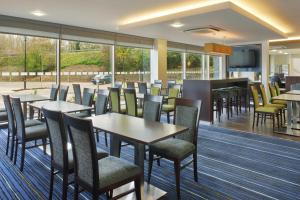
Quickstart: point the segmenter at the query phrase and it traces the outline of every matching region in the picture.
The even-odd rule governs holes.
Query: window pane
[[[16,91],[14,90],[19,90],[24,88],[24,68],[25,62],[24,64],[25,52],[25,40],[24,36],[13,35],[7,34],[0,34],[0,88],[1,94],[10,94]],[[1,101],[2,106],[3,101]]]
[[[111,74],[110,63],[110,46],[106,45],[91,43],[75,41],[71,41],[63,40],[61,46],[61,85],[69,85],[68,100],[74,100],[74,93],[72,85],[73,83],[77,83],[81,84],[81,89],[86,88],[84,87],[97,89],[97,84],[101,90],[101,88],[105,89],[111,85],[112,78]]]
[[[222,68],[221,57],[219,56],[209,56],[209,62],[210,76],[208,77],[215,79],[221,78],[221,66]]]
[[[181,62],[182,57],[180,52],[170,51],[168,51],[167,56],[167,76],[168,80],[175,80],[178,82],[182,81],[182,60]]]
[[[189,53],[186,56],[186,79],[194,80],[201,79],[202,79],[203,75],[202,77],[202,56],[201,54]]]
[[[120,46],[116,46],[116,56],[115,61],[116,59],[115,68],[115,79],[116,81],[120,81],[124,83],[127,82],[139,82],[137,81],[145,82],[149,82],[150,80],[150,49],[136,48]]]

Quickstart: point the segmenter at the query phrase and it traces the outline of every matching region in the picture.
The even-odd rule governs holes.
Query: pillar
[[[167,83],[167,40],[163,39],[155,39],[154,44],[154,48],[151,50],[150,54],[150,63],[151,81],[153,84],[154,80],[162,80],[163,84],[166,85]]]

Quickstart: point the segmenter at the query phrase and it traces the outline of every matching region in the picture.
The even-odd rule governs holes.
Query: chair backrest
[[[19,140],[20,139],[24,139],[25,135],[25,131],[24,118],[21,103],[20,98],[11,98],[13,111],[14,112],[16,128],[16,134]]]
[[[88,88],[84,88],[83,92],[82,105],[88,106],[92,106],[93,101],[94,97],[95,89]]]
[[[126,114],[132,116],[137,116],[137,102],[136,93],[135,89],[123,89],[126,105]]]
[[[138,82],[139,93],[143,94],[147,94],[147,83],[145,82]]]
[[[176,138],[188,141],[196,145],[197,143],[197,139],[199,123],[201,108],[202,103],[201,100],[195,100],[187,99],[177,98],[176,97],[175,102],[174,120],[173,122],[174,124],[182,126],[187,127],[190,129],[186,131],[174,137],[176,137]]]
[[[176,80],[168,80],[167,82],[167,86],[168,90],[169,88],[173,88],[176,83]]]
[[[182,85],[180,84],[176,84],[172,87],[179,90],[179,93],[181,93],[182,89]]]
[[[277,92],[275,86],[270,83],[268,84],[271,97],[273,97],[277,96]]]
[[[54,163],[62,168],[68,169],[68,135],[67,135],[63,121],[62,113],[59,111],[54,111],[48,110],[43,108],[42,111],[43,115],[44,115],[48,131],[50,137],[51,159]]]
[[[54,101],[58,100],[57,99],[58,91],[58,86],[55,84],[54,83],[51,87],[50,92],[50,99]]]
[[[99,89],[97,92],[97,94],[103,94],[104,95],[109,96],[109,89]]]
[[[300,90],[300,83],[294,83],[296,84],[291,84],[290,86],[290,90]]]
[[[95,105],[95,115],[98,115],[105,114],[107,111],[108,95],[103,94],[101,93],[97,93],[97,95]]]
[[[94,187],[99,188],[99,178],[98,161],[96,155],[96,146],[94,137],[92,121],[87,119],[78,118],[74,116],[66,114],[63,114],[64,123],[67,128],[69,132],[75,164],[75,178],[81,183],[90,187]]]
[[[259,94],[256,86],[254,85],[252,85],[250,86],[253,99],[254,105],[254,107],[255,109],[259,107],[260,106],[259,103]]]
[[[150,85],[152,86],[150,87],[157,87],[161,89],[162,89],[162,84],[159,84],[155,83]]]
[[[154,87],[153,85],[150,89],[150,94],[154,96],[160,96],[161,89],[158,87]]]
[[[260,87],[261,96],[263,101],[263,104],[264,106],[268,104],[269,102],[268,103],[268,98],[266,93],[265,88],[263,84],[260,84],[259,88]]]
[[[120,113],[121,109],[120,102],[120,88],[113,87],[115,88],[110,88],[109,97],[110,101],[111,111],[116,113]]]
[[[175,98],[178,98],[179,94],[179,89],[173,88],[169,88],[168,93],[168,97],[171,99],[168,99],[168,104],[173,105],[175,104]]]
[[[145,120],[156,121],[160,121],[161,111],[162,104],[163,100],[163,98],[164,97],[160,96],[144,95],[143,113],[143,117]]]
[[[135,83],[133,82],[127,82],[126,85],[127,85],[127,89],[135,89]]]
[[[15,134],[16,128],[15,124],[14,115],[12,108],[11,102],[10,100],[10,96],[8,95],[2,95],[5,107],[7,113],[8,121],[8,126],[9,132],[13,135]]]
[[[66,101],[68,92],[69,86],[62,85],[60,86],[59,99],[61,101]]]
[[[277,82],[274,83],[274,85],[278,96],[279,95],[281,94],[280,88]]]
[[[120,82],[116,81],[114,85],[114,87],[121,89],[123,84],[121,83],[123,82]]]
[[[162,80],[154,80],[154,84],[158,84],[162,85]]]
[[[82,102],[81,89],[80,84],[73,84],[73,88],[75,96],[75,103],[77,104],[81,104]]]

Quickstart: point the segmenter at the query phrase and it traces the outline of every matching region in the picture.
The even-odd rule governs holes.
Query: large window
[[[82,88],[86,87],[91,88],[106,88],[111,84],[112,80],[112,76],[110,66],[110,46],[106,45],[91,43],[84,42],[63,40],[61,46],[61,85],[69,85],[68,100],[73,100],[74,96],[72,85],[74,83],[80,83]]]
[[[218,79],[222,77],[222,57],[218,56],[209,56],[209,78],[212,79]]]
[[[202,69],[203,69],[202,62],[202,54],[191,53],[187,53],[186,56],[186,79],[194,80],[201,79],[203,78]]]
[[[178,82],[182,81],[182,53],[180,52],[172,51],[168,51],[167,56],[167,76],[168,80],[175,80]]]
[[[118,81],[125,83],[126,82],[139,82],[137,81],[145,82],[149,82],[150,80],[150,49],[139,48],[135,48],[122,46],[118,46],[116,47],[115,70],[115,80]]]

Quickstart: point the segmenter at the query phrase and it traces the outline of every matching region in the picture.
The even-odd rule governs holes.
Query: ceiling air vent
[[[222,31],[224,31],[224,29],[214,26],[210,26],[212,25],[204,27],[199,27],[187,29],[182,32],[184,32],[196,34],[209,34],[216,33]]]

